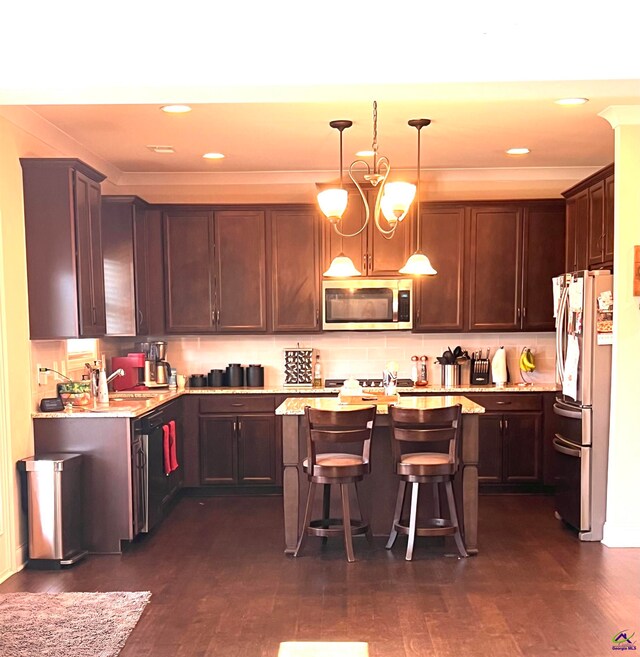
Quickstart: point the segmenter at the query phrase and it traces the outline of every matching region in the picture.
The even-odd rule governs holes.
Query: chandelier
[[[371,220],[371,212],[365,191],[355,175],[356,170],[361,167],[364,171],[363,180],[378,190],[375,199],[373,218],[376,228],[385,239],[391,239],[402,221],[406,217],[416,193],[416,185],[405,182],[386,182],[392,169],[387,157],[378,154],[377,131],[377,101],[373,102],[373,135],[371,152],[373,156],[373,166],[361,159],[355,160],[351,163],[348,170],[349,176],[359,193],[365,209],[365,217],[361,226],[351,233],[344,233],[341,228],[341,220],[348,204],[348,192],[343,185],[343,132],[354,124],[349,120],[334,120],[328,125],[339,131],[340,171],[340,187],[323,190],[316,196],[321,210],[331,223],[335,232],[343,239],[357,236],[365,230]],[[415,127],[418,133],[417,202],[417,250],[398,273],[413,275],[432,275],[436,274],[428,259],[420,250],[420,130],[431,123],[430,119],[412,119],[408,123],[411,127]],[[351,260],[341,251],[323,275],[331,277],[347,277],[361,275]]]

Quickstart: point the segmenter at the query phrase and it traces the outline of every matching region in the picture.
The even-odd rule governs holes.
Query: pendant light
[[[417,193],[416,216],[416,251],[409,258],[405,264],[399,271],[400,274],[411,275],[426,275],[430,276],[438,274],[432,266],[429,259],[421,250],[421,233],[420,198],[421,144],[421,129],[427,126],[431,123],[430,119],[413,119],[408,122],[409,125],[417,129],[418,137],[417,160]]]
[[[346,209],[348,196],[348,192],[343,187],[343,159],[342,155],[343,149],[343,131],[352,125],[352,121],[346,120],[338,120],[329,122],[331,127],[339,130],[340,136],[340,187],[324,190],[317,195],[318,202],[322,211],[332,224],[336,227]],[[328,269],[322,275],[326,277],[345,278],[356,276],[361,276],[361,272],[356,269],[351,259],[343,253],[343,235],[336,228],[336,232],[341,236],[341,251],[332,261]]]
[[[373,102],[373,135],[371,153],[373,160],[372,165],[361,159],[354,160],[349,167],[349,177],[358,190],[365,209],[365,217],[361,226],[354,233],[345,233],[341,230],[340,221],[347,205],[348,195],[342,184],[343,159],[342,154],[342,132],[354,124],[349,120],[331,121],[329,125],[340,132],[340,188],[327,189],[317,195],[319,206],[332,225],[335,232],[344,237],[354,237],[362,233],[366,228],[372,215],[375,226],[385,239],[391,239],[400,223],[407,215],[416,192],[415,185],[405,182],[386,182],[392,169],[387,156],[378,154],[377,127],[377,101]],[[358,176],[377,190],[373,212],[370,210],[365,191],[355,173],[358,168],[365,171]]]

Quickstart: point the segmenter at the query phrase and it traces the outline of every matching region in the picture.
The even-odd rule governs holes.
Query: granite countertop
[[[302,394],[306,395],[333,394],[335,398],[326,398],[329,402],[337,400],[338,388],[318,388],[273,386],[271,387],[251,387],[233,388],[229,387],[209,388],[189,388],[182,390],[165,390],[161,392],[156,390],[112,393],[109,405],[94,404],[86,407],[73,407],[72,411],[52,412],[32,412],[32,418],[102,418],[106,417],[134,418],[139,417],[172,400],[184,395],[275,394],[279,395]],[[446,387],[438,385],[429,385],[425,387],[402,388],[400,392],[403,404],[410,399],[429,399],[417,397],[406,397],[412,393],[440,393],[455,394],[446,399],[453,399],[457,395],[468,393],[509,393],[554,392],[558,389],[556,383],[541,383],[532,385],[510,384],[501,387],[493,386],[477,386],[461,385],[453,387]],[[307,396],[298,401],[311,399]]]
[[[401,396],[396,405],[400,407],[422,409],[430,409],[462,404],[462,414],[480,414],[485,412],[484,407],[460,395],[446,395],[429,397]],[[299,397],[297,398],[287,398],[275,411],[276,415],[300,416],[304,414],[304,406],[309,406],[323,410],[342,410],[366,407],[368,404],[341,404],[337,398]],[[378,416],[388,414],[388,404],[376,404],[376,410]]]

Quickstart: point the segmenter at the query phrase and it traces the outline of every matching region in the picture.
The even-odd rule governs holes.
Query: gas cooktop
[[[382,378],[359,378],[358,381],[361,386],[365,388],[383,388]],[[325,388],[341,388],[344,382],[344,379],[325,379]],[[415,386],[412,380],[407,378],[397,378],[397,388],[411,388]]]

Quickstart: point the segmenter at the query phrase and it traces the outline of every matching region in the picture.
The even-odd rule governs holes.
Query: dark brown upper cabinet
[[[566,224],[567,244],[565,266],[567,271],[586,269],[613,268],[614,209],[614,165],[609,165],[563,193],[566,199]]]
[[[545,204],[528,204],[524,206],[523,265],[521,301],[521,328],[526,331],[555,331],[555,322],[553,314],[553,291],[551,279],[563,273],[565,252],[565,208],[562,200]]]
[[[465,207],[461,205],[446,205],[430,204],[421,206],[421,249],[429,258],[434,268],[438,273],[434,276],[416,277],[414,281],[414,332],[459,331],[464,330],[464,304],[465,226]]]
[[[31,339],[48,339],[104,336],[106,329],[103,265],[101,235],[101,198],[100,183],[106,176],[77,159],[59,159],[22,158],[27,264]]]
[[[267,331],[266,219],[264,210],[250,209],[218,210],[185,208],[166,211],[163,216],[166,281],[166,329],[168,333],[204,333],[208,332],[259,333]]]
[[[401,275],[397,272],[405,263],[411,252],[411,220],[409,216],[405,218],[391,238],[385,237],[377,228],[374,220],[375,192],[367,191],[366,196],[370,211],[369,223],[364,231],[355,237],[342,237],[337,234],[328,220],[324,217],[323,272],[327,269],[333,259],[341,252],[350,257],[356,267],[364,276],[377,277],[396,277]],[[350,190],[347,208],[340,223],[340,228],[343,233],[353,233],[364,223],[366,213],[365,207],[359,192]],[[382,218],[383,226],[387,227],[384,218]]]
[[[316,332],[320,330],[320,282],[321,278],[319,256],[320,224],[319,211],[312,207],[305,208],[278,208],[271,210],[271,239],[270,243],[271,263],[271,320],[273,332]]]
[[[562,273],[565,248],[564,203],[556,201],[528,201],[524,202],[472,206],[470,210],[469,281],[466,292],[469,329],[473,331],[519,330],[542,331],[554,329],[551,277]]]
[[[102,232],[105,281],[106,335],[123,336],[150,335],[149,311],[151,302],[149,287],[150,280],[148,264],[147,233],[147,204],[137,196],[102,196]]]
[[[522,222],[523,212],[520,206],[496,205],[483,207],[472,207],[470,211],[469,284],[466,292],[468,307],[470,329],[480,331],[515,330],[520,329],[520,297],[522,262]]]

